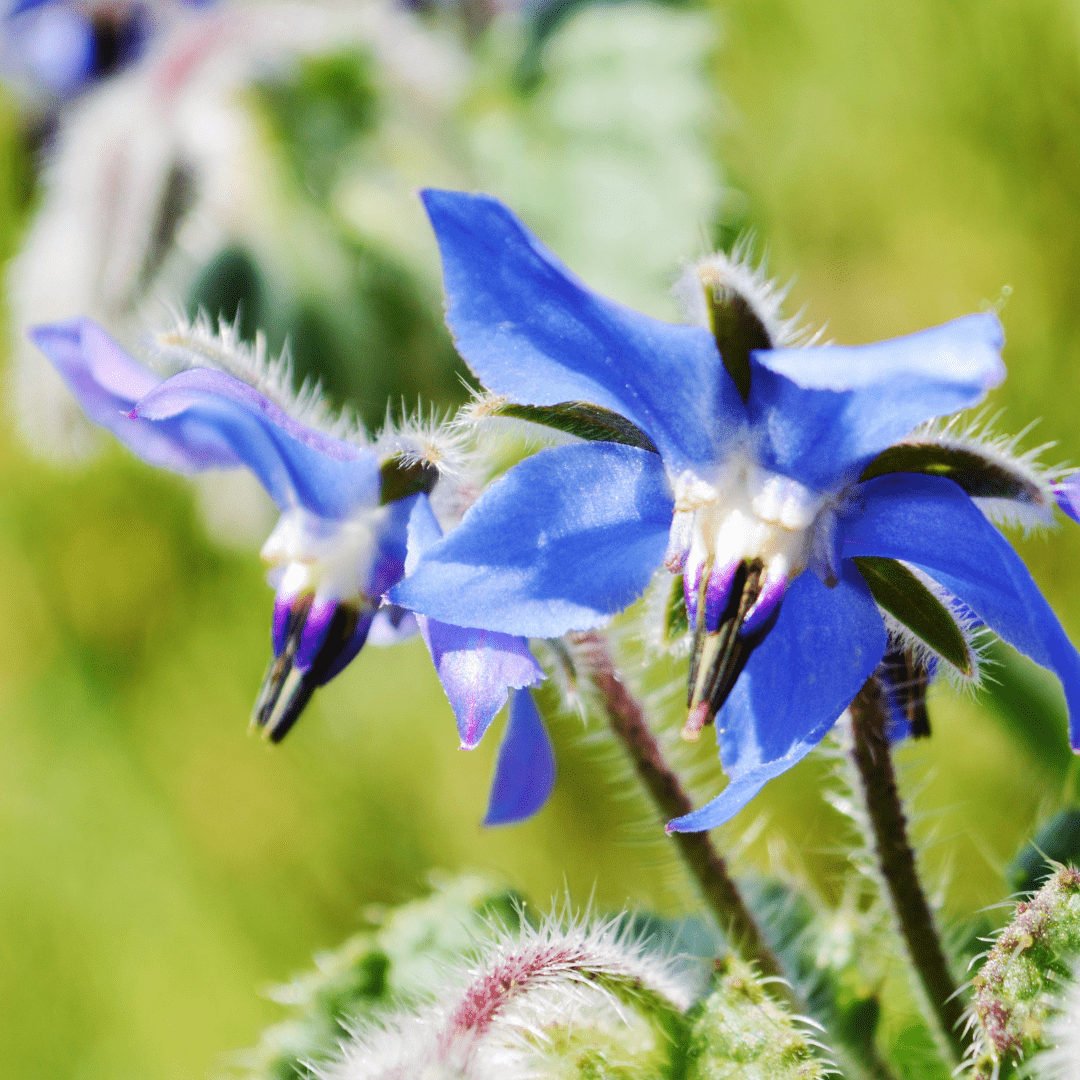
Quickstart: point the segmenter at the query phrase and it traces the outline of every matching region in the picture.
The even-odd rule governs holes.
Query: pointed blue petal
[[[674,507],[662,465],[656,454],[619,444],[587,443],[546,449],[518,464],[490,488],[466,514],[459,526],[425,552],[412,573],[390,592],[391,601],[444,622],[536,637],[555,637],[569,631],[596,627],[640,596],[663,557]]]
[[[776,624],[752,655],[716,720],[722,763],[731,781],[722,793],[705,806],[667,824],[668,832],[704,831],[723,823],[744,807],[768,781],[795,765],[822,739],[874,671],[886,648],[887,636],[883,620],[866,586],[849,562],[836,588],[827,589],[813,573],[803,573],[793,582],[786,595]]]
[[[754,352],[748,409],[752,424],[762,439],[756,455],[762,465],[788,475],[817,490],[827,489],[853,474],[873,456],[909,434],[919,423],[975,405],[1004,378],[1005,370],[999,354],[1004,341],[1000,323],[992,313],[974,314],[901,338],[859,347],[827,346]]]
[[[29,331],[29,337],[57,369],[89,419],[109,430],[137,455],[148,463],[182,473],[192,473],[209,467],[235,467],[242,463],[215,431],[183,418],[158,424],[127,416],[137,400],[155,388],[161,380],[130,357],[92,320],[80,318],[60,323],[35,327]]]
[[[490,631],[457,627],[418,615],[417,620],[444,690],[454,712],[463,749],[474,749],[506,701],[510,690],[538,684],[545,675],[532,655],[524,638]]]
[[[551,743],[529,691],[519,690],[513,695],[507,729],[500,747],[487,810],[483,824],[489,826],[515,823],[530,817],[542,807],[549,795],[555,781],[555,759]]]
[[[1080,656],[1018,555],[999,531],[987,520],[958,485],[945,478],[910,474],[880,476],[858,487],[856,494],[858,509],[841,524],[844,558],[866,554],[901,559],[919,566],[967,606],[1004,640],[1058,676],[1063,686],[1070,717],[1070,740],[1074,749],[1080,749]]]
[[[375,506],[379,497],[380,481],[377,457],[372,451],[326,436],[300,424],[245,383],[214,369],[191,369],[162,382],[138,401],[133,414],[145,421],[175,423],[184,419],[216,434],[257,477],[282,510],[298,506],[326,519],[343,519],[362,506]]]
[[[447,321],[459,351],[486,388],[522,404],[547,405],[576,399],[620,412],[646,432],[675,471],[689,464],[715,462],[725,439],[742,425],[745,413],[736,388],[722,366],[712,335],[704,328],[673,325],[642,315],[589,291],[500,202],[488,196],[427,189],[422,196],[440,245],[448,304]]]

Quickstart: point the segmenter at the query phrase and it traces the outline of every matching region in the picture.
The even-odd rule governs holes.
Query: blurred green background
[[[498,731],[475,753],[459,752],[452,719],[419,640],[387,651],[371,648],[318,696],[293,735],[274,750],[246,736],[247,716],[268,655],[271,597],[255,552],[226,549],[208,540],[190,487],[110,449],[87,467],[59,469],[30,458],[7,422],[0,435],[0,1077],[198,1077],[227,1067],[229,1050],[250,1045],[280,1011],[257,994],[351,933],[367,905],[417,896],[431,868],[490,870],[541,904],[561,892],[604,909],[639,903],[674,915],[694,911],[694,899],[597,730],[570,716],[553,720],[561,772],[551,804],[526,826],[480,829]],[[658,314],[675,314],[666,292],[678,262],[752,227],[780,280],[797,276],[789,303],[839,342],[858,343],[913,331],[1009,297],[1003,309],[1010,379],[991,399],[1007,432],[1041,419],[1029,442],[1056,441],[1049,460],[1080,462],[1075,364],[1080,351],[1080,10],[1062,0],[925,0],[892,6],[833,0],[735,0],[705,8],[616,7],[569,12],[538,56],[539,85],[520,76],[521,38],[497,30],[474,46],[474,86],[454,120],[472,149],[473,172],[435,171],[502,194],[587,281]],[[1069,764],[1055,695],[957,694],[935,690],[932,738],[899,752],[929,873],[953,915],[996,902],[1009,892],[1002,869],[1037,825],[1071,799]],[[372,370],[426,356],[418,390],[448,401],[457,393],[450,343],[439,327],[435,263],[389,295],[384,321],[368,325],[342,306],[330,334],[350,335],[344,374],[324,371],[337,397],[380,415],[384,402],[347,368],[359,340]],[[776,783],[717,839],[730,847],[765,813],[769,823],[747,847],[744,861],[764,867],[781,836],[827,891],[836,886],[835,821],[817,792],[820,767],[811,760]],[[1073,637],[1080,640],[1079,529],[1015,540]],[[31,211],[14,102],[0,102],[0,251],[12,255]],[[350,227],[370,266],[399,258],[380,238]],[[417,336],[409,353],[392,321],[402,313]],[[713,783],[711,738],[695,750]],[[313,331],[310,371],[327,355]],[[709,161],[728,186],[711,195]]]

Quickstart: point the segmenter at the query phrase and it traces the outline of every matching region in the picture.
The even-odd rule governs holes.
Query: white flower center
[[[355,517],[340,521],[322,519],[300,508],[285,511],[261,550],[261,558],[273,568],[271,572],[279,597],[292,597],[313,591],[316,603],[359,599],[373,606],[378,604],[380,598],[367,595],[377,551],[377,539],[390,507],[367,508]]]
[[[728,587],[738,565],[759,562],[763,571],[761,602],[776,606],[788,582],[807,568],[817,553],[826,551],[832,520],[830,495],[815,492],[792,478],[766,470],[745,457],[727,461],[709,481],[687,470],[675,482],[675,512],[665,565],[674,572],[682,571],[686,576],[688,604],[692,607],[702,580],[711,581],[721,607],[727,597],[719,595]],[[825,577],[831,571],[826,558]]]

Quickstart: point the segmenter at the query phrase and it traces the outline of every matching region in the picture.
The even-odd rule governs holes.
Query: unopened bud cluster
[[[978,1078],[996,1076],[1002,1064],[1018,1064],[1048,1045],[1048,1025],[1064,987],[1071,976],[1069,961],[1080,951],[1080,871],[1062,866],[1031,899],[1018,904],[1014,918],[1001,933],[972,984],[975,992],[970,1022],[973,1033],[973,1075]]]

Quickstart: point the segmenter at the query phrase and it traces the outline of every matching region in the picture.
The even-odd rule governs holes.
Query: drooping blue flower
[[[442,534],[426,497],[439,481],[434,466],[393,456],[383,461],[375,449],[314,430],[247,383],[216,367],[191,367],[165,379],[134,361],[92,320],[80,319],[32,329],[31,337],[59,371],[89,417],[106,428],[145,461],[182,473],[244,465],[252,470],[280,509],[282,517],[262,550],[277,585],[272,637],[274,657],[255,708],[254,720],[274,742],[283,738],[317,689],[338,674],[358,653],[370,635],[388,643],[417,628],[410,613],[381,599],[403,575],[412,531],[416,552]],[[464,748],[474,747],[512,691],[534,685],[544,677],[522,638],[465,629],[421,618],[420,625],[455,714]],[[554,778],[550,746],[530,702],[515,703],[497,772],[488,819],[507,822],[537,810]]]
[[[975,314],[899,339],[861,347],[785,346],[784,324],[718,263],[703,266],[696,281],[704,326],[673,325],[647,317],[588,291],[496,199],[429,190],[423,196],[441,248],[450,327],[460,352],[492,397],[489,411],[557,426],[583,440],[543,450],[509,470],[389,595],[394,602],[456,624],[540,637],[600,626],[640,595],[661,564],[682,577],[685,617],[694,635],[688,683],[689,736],[714,720],[729,786],[709,804],[669,824],[675,832],[718,826],[816,745],[875,671],[897,633],[970,675],[975,662],[963,623],[977,620],[1060,677],[1069,704],[1071,744],[1080,748],[1080,657],[1018,556],[986,516],[1004,503],[1045,519],[1051,512],[1053,492],[1018,465],[920,425],[978,403],[1004,376],[1001,326],[993,313]]]

